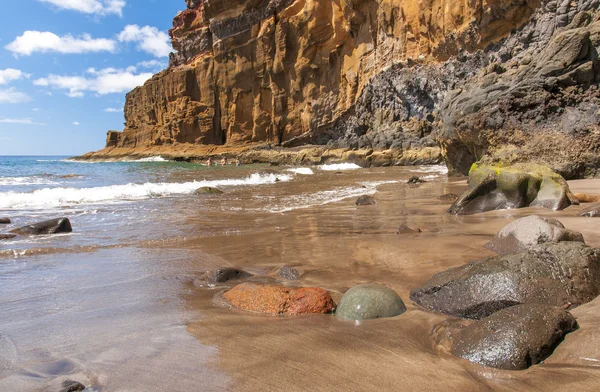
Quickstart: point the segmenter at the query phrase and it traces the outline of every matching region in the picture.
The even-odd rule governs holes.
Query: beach
[[[0,391],[55,391],[65,378],[80,381],[93,391],[159,391],[174,390],[291,391],[438,390],[464,391],[563,390],[591,391],[600,388],[598,345],[600,341],[600,299],[570,310],[581,328],[569,334],[547,360],[524,371],[505,371],[482,367],[452,356],[435,340],[434,327],[450,317],[422,310],[410,301],[409,292],[443,270],[494,255],[482,246],[513,219],[534,214],[558,219],[568,228],[582,233],[588,246],[600,247],[600,220],[578,216],[585,205],[555,211],[533,207],[460,216],[445,213],[450,204],[437,198],[447,193],[461,194],[466,188],[466,178],[448,179],[444,166],[388,167],[364,168],[351,164],[300,167],[256,165],[206,167],[199,164],[163,161],[157,157],[140,162],[80,163],[51,158],[21,161],[22,174],[0,173],[0,216],[13,220],[3,231],[48,218],[69,217],[74,233],[0,241]],[[220,295],[237,282],[207,285],[202,279],[204,272],[232,266],[253,274],[249,281],[300,287],[323,287],[337,303],[347,289],[361,283],[379,283],[394,289],[406,303],[407,312],[397,317],[357,322],[341,320],[331,315],[268,316],[232,309],[219,302]],[[600,193],[600,180],[569,181],[572,192]],[[291,266],[301,272],[299,280],[285,281],[275,274],[282,266]],[[195,190],[203,186],[218,187],[223,195],[194,195]],[[357,206],[354,201],[363,194],[374,197],[376,205]],[[395,234],[400,225],[421,229],[421,233]],[[416,185],[406,183],[415,174],[427,182]]]

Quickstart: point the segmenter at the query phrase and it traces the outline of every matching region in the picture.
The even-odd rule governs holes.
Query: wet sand
[[[404,184],[413,173],[405,169],[393,168],[353,172],[321,174],[259,190],[243,190],[209,202],[215,206],[194,215],[194,199],[182,200],[177,208],[188,212],[182,216],[172,213],[171,225],[185,225],[186,236],[174,236],[85,253],[60,253],[0,262],[0,285],[5,288],[0,295],[0,331],[12,340],[19,351],[8,366],[0,364],[0,391],[56,390],[60,379],[72,378],[103,391],[227,390],[244,391],[439,390],[464,391],[564,390],[591,391],[600,389],[600,299],[573,310],[581,329],[569,335],[548,360],[525,371],[502,371],[487,369],[453,357],[434,345],[431,333],[434,326],[448,317],[419,310],[408,300],[408,292],[442,270],[494,254],[482,247],[499,229],[517,217],[535,214],[559,218],[567,228],[582,232],[589,246],[600,246],[600,219],[577,217],[583,206],[574,206],[560,212],[534,208],[457,217],[445,213],[448,204],[436,200],[438,196],[449,192],[460,194],[467,184],[463,181],[433,180],[417,187]],[[205,270],[225,266],[237,266],[257,275],[253,280],[301,286],[320,286],[330,291],[336,300],[351,286],[369,281],[384,284],[398,291],[409,311],[399,317],[353,323],[327,315],[280,317],[251,314],[218,306],[212,299],[235,283],[212,288],[200,287],[197,280]],[[361,181],[401,181],[378,186],[375,206],[356,207],[352,198],[329,204],[276,213],[270,212],[300,201],[296,195],[323,191],[321,181],[328,181],[328,186],[355,184]],[[274,272],[284,264],[298,268],[303,274],[299,281],[286,282],[276,279]],[[600,180],[571,181],[573,192],[600,193]],[[421,234],[396,235],[396,227],[403,224],[424,230]]]

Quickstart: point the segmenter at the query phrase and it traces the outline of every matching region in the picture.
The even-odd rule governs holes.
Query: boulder
[[[473,322],[466,326],[453,328],[450,323],[446,332],[451,346],[451,353],[456,356],[484,366],[508,370],[518,370],[525,369],[546,359],[560,343],[566,334],[577,329],[577,323],[575,319],[570,313],[559,307],[536,304],[523,304],[501,310],[486,318]]]
[[[8,218],[0,218],[0,224],[10,224],[11,222],[12,221]]]
[[[555,219],[542,217],[535,215],[521,218],[514,221],[505,226],[494,238],[485,245],[485,247],[497,253],[502,254],[518,253],[537,248],[541,244],[550,242],[575,241],[584,243],[584,239],[581,233],[565,229],[564,225],[559,221]]]
[[[596,217],[600,216],[600,203],[596,203],[591,205],[583,210],[580,214],[580,216],[591,217]]]
[[[0,233],[0,240],[5,240],[12,239],[18,236],[15,234],[6,234]]]
[[[211,283],[224,283],[232,280],[236,280],[250,277],[253,275],[249,273],[240,269],[232,268],[220,268],[208,273],[208,281]]]
[[[358,206],[374,205],[376,204],[376,200],[372,197],[368,195],[362,195],[356,200],[355,204]]]
[[[42,235],[51,234],[68,233],[72,232],[72,227],[70,222],[68,218],[58,218],[41,222],[15,229],[10,232],[21,235]]]
[[[301,274],[298,270],[293,268],[289,266],[284,266],[278,270],[276,274],[280,277],[287,280],[297,280],[301,275]]]
[[[62,383],[62,388],[59,392],[76,392],[83,391],[87,388],[81,383],[76,381],[70,380],[64,380]]]
[[[532,164],[517,164],[509,167],[504,167],[483,165],[479,166],[474,165],[469,174],[468,190],[455,201],[448,211],[453,214],[460,215],[472,214],[494,210],[521,208],[531,206],[543,207],[555,210],[561,210],[573,204],[580,204],[571,192],[566,181],[558,174],[544,166]]]
[[[239,309],[248,311],[278,315],[295,315],[317,313],[323,314],[332,312],[335,308],[335,303],[328,292],[321,288],[291,288],[280,286],[264,285],[260,285],[249,283],[243,283],[228,291],[223,296],[230,304]]]
[[[194,195],[215,195],[222,194],[225,193],[221,190],[217,188],[211,187],[200,187],[194,191]]]
[[[376,319],[381,318],[398,316],[406,311],[404,303],[398,294],[393,290],[385,286],[377,284],[362,284],[353,287],[344,294],[335,313],[336,317],[343,319],[354,320]]]
[[[577,306],[590,301],[600,294],[600,250],[591,248],[580,242],[560,242],[540,245],[536,250],[516,254],[504,255],[488,258],[444,271],[435,275],[421,287],[411,291],[410,298],[421,307],[433,311],[463,318],[480,319],[500,310],[517,304],[534,303],[563,307]]]

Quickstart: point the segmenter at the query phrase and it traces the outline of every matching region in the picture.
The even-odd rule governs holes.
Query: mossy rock
[[[518,164],[506,167],[501,166],[481,165],[474,164],[469,173],[469,189],[452,205],[448,211],[453,214],[462,215],[501,209],[507,209],[522,208],[530,206],[536,206],[548,208],[554,210],[561,210],[573,204],[580,204],[571,192],[565,179],[554,171],[547,167],[535,164]]]

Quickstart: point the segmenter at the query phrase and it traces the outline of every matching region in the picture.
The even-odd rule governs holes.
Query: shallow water
[[[339,166],[333,170],[256,166],[217,168],[161,162],[99,164],[60,163],[84,176],[77,188],[93,194],[100,187],[166,183],[171,190],[194,181],[228,181],[221,196],[193,196],[192,191],[151,194],[134,200],[121,198],[99,201],[57,199],[61,202],[51,206],[27,205],[0,210],[0,215],[15,218],[11,227],[62,214],[72,219],[74,234],[0,242],[0,346],[6,354],[0,354],[0,391],[54,391],[64,378],[76,379],[98,391],[235,390],[245,391],[288,390],[505,390],[599,390],[600,300],[573,310],[582,328],[571,334],[546,362],[523,372],[491,371],[452,357],[433,345],[431,329],[447,317],[418,310],[408,299],[408,292],[441,270],[493,254],[481,246],[511,219],[534,213],[557,217],[569,228],[581,231],[589,245],[600,246],[600,220],[576,217],[579,206],[555,213],[541,208],[494,212],[461,218],[444,214],[448,205],[436,200],[441,193],[460,193],[466,186],[464,181],[448,181],[440,167],[359,169]],[[338,320],[331,316],[270,317],[229,310],[212,302],[229,284],[210,288],[198,283],[204,271],[224,266],[237,266],[257,275],[253,280],[303,286],[319,286],[329,290],[337,301],[350,286],[365,282],[382,283],[398,291],[409,309],[400,317],[356,323]],[[280,282],[273,273],[284,264],[298,268],[304,275],[297,282]],[[361,194],[372,194],[379,203],[373,206],[355,207],[354,200]],[[574,190],[600,191],[600,182],[582,181],[573,183]],[[424,230],[421,234],[396,235],[396,229],[401,223]],[[20,191],[15,184],[1,192],[25,193],[48,186],[40,183]],[[406,185],[406,180],[415,174],[430,179],[420,186]],[[232,184],[256,174],[273,181]],[[113,178],[104,172],[95,180],[99,167],[113,171]],[[70,178],[54,186],[63,189]]]

